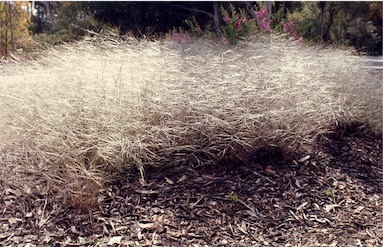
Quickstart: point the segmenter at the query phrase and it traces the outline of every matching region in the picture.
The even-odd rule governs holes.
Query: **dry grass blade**
[[[362,68],[357,59],[345,51],[317,49],[275,38],[263,38],[246,43],[230,50],[213,46],[202,41],[193,41],[186,50],[171,42],[160,43],[156,42],[123,42],[114,36],[100,41],[86,40],[75,45],[66,45],[56,49],[49,49],[39,61],[13,65],[3,65],[0,69],[0,162],[4,164],[2,174],[10,164],[22,164],[38,174],[43,173],[59,192],[72,200],[72,204],[82,204],[86,196],[93,200],[102,184],[109,179],[111,173],[127,167],[137,167],[143,176],[145,166],[156,166],[190,164],[201,164],[222,160],[245,159],[257,149],[265,147],[280,147],[285,150],[298,150],[307,146],[319,135],[329,131],[334,124],[345,124],[355,121],[366,123],[377,132],[381,131],[382,121],[381,88],[379,77]]]

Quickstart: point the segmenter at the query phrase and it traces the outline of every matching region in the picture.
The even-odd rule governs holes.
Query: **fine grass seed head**
[[[379,76],[372,74],[360,65],[357,58],[345,51],[330,49],[319,49],[273,37],[258,38],[229,49],[218,47],[202,40],[192,41],[182,53],[170,40],[163,43],[143,41],[139,42],[122,41],[112,36],[97,41],[87,40],[78,43],[49,49],[40,59],[19,64],[0,65],[0,162],[4,164],[1,169],[5,170],[19,163],[19,169],[10,169],[0,174],[9,174],[28,169],[28,174],[44,174],[49,188],[77,207],[90,207],[97,202],[98,190],[111,178],[110,174],[131,168],[138,169],[143,177],[145,167],[188,165],[199,165],[227,160],[242,160],[264,147],[273,147],[296,152],[309,146],[318,135],[329,132],[334,125],[356,121],[368,123],[371,129],[380,132],[382,125]]]

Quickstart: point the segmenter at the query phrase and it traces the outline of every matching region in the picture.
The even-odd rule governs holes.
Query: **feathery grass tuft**
[[[73,205],[87,208],[96,203],[98,191],[113,173],[128,168],[138,168],[143,177],[146,166],[200,165],[222,161],[245,160],[258,150],[267,147],[277,147],[290,152],[299,151],[311,145],[317,136],[331,131],[333,126],[363,121],[375,132],[382,132],[382,111],[380,75],[363,69],[358,58],[345,51],[330,49],[320,49],[272,37],[258,38],[231,48],[216,47],[199,39],[183,46],[173,43],[123,41],[110,37],[102,39],[86,40],[74,45],[66,45],[50,49],[38,60],[16,64],[0,65],[0,160],[2,164],[1,179],[10,181],[12,174],[20,176],[20,169],[45,179],[45,189],[56,191],[58,195]]]

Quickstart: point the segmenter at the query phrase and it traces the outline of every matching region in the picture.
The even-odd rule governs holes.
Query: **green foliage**
[[[319,10],[316,6],[316,4],[307,2],[302,4],[302,9],[299,11],[293,11],[295,12],[288,13],[288,20],[291,20],[295,22],[297,30],[299,33],[303,33],[305,39],[315,41],[315,42],[319,41]]]
[[[325,42],[341,45],[351,45],[360,50],[368,52],[372,54],[381,54],[382,46],[382,2],[326,2],[325,9],[325,18],[324,23],[323,38]],[[295,10],[288,14],[288,19],[295,22],[298,33],[302,33],[305,39],[317,42],[321,41],[320,32],[320,22],[321,10],[316,2],[303,2],[300,10]]]
[[[339,16],[339,21],[342,28],[334,31],[334,33],[344,39],[345,43],[353,45],[360,50],[374,54],[381,54],[382,44],[382,2],[374,2],[370,3],[366,2],[363,3],[358,2],[354,3],[350,3],[341,9]]]
[[[58,26],[62,29],[66,29],[68,35],[72,38],[81,35],[85,34],[84,30],[92,30],[98,32],[102,29],[102,25],[95,19],[93,13],[87,9],[85,2],[60,2],[56,7],[59,17],[58,22]]]
[[[70,41],[70,36],[67,30],[66,29],[62,29],[52,33],[46,33],[46,32],[33,35],[33,39],[37,45],[41,47],[46,48],[53,45],[62,44],[62,43]]]
[[[273,30],[278,32],[282,32],[282,22],[286,20],[285,13],[284,15],[284,10],[283,8],[279,8],[272,16],[272,19],[271,26]]]
[[[239,199],[238,195],[234,192],[232,191],[230,194],[231,201],[232,203],[236,203],[240,200]]]
[[[193,15],[192,20],[186,20],[187,25],[188,25],[193,36],[199,37],[203,35],[204,33],[201,28],[197,21],[196,20],[194,16]]]
[[[329,197],[334,195],[337,191],[331,188],[326,189],[324,190],[324,194]]]

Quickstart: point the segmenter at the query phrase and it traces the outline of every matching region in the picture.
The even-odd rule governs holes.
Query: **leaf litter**
[[[220,244],[238,246],[294,246],[333,245],[353,246],[360,244],[367,246],[382,245],[382,210],[383,201],[379,178],[373,183],[363,179],[367,177],[374,179],[374,173],[382,171],[380,151],[381,140],[377,138],[349,136],[334,140],[352,148],[346,153],[340,154],[329,152],[328,147],[319,142],[312,152],[310,161],[297,165],[293,162],[287,162],[274,167],[279,172],[270,178],[274,184],[257,175],[268,176],[262,168],[260,160],[253,160],[246,167],[257,172],[244,175],[241,168],[234,166],[220,166],[214,165],[196,168],[152,170],[148,172],[147,184],[143,185],[131,175],[122,176],[107,186],[108,189],[101,194],[102,200],[99,207],[83,214],[77,210],[54,204],[45,205],[45,198],[30,198],[20,192],[20,196],[9,196],[9,191],[2,189],[1,200],[6,203],[1,205],[2,216],[1,221],[2,228],[0,236],[2,243],[10,245],[30,244],[32,246],[80,246],[84,245],[105,246],[216,246]],[[360,168],[360,173],[354,173],[362,164],[364,155],[370,159],[370,170]],[[332,196],[323,192],[329,186],[341,186]],[[232,201],[233,192],[238,197],[238,201]],[[40,224],[41,218],[46,219],[44,224]],[[178,182],[169,183],[165,178]],[[185,176],[186,180],[178,181]],[[356,163],[349,163],[352,159]]]

